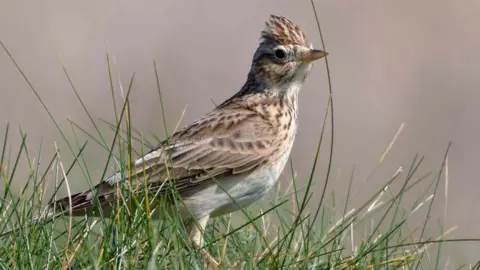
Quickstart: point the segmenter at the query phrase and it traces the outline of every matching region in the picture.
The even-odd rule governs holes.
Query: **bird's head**
[[[287,89],[294,85],[301,85],[310,71],[315,60],[325,57],[327,53],[321,50],[315,49],[298,26],[283,16],[271,15],[269,19],[266,23],[266,27],[261,33],[261,41],[254,55],[251,70],[249,75],[254,76],[256,81],[261,81],[268,89]]]

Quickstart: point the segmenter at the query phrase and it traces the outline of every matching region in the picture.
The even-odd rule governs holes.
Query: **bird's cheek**
[[[293,61],[286,64],[285,64],[284,68],[284,72],[285,76],[293,76],[298,68],[298,63]]]

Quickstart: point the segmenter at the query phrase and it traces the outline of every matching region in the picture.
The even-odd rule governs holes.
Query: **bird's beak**
[[[301,61],[309,63],[322,58],[328,55],[328,53],[324,51],[316,49],[311,49],[309,52],[302,57]]]

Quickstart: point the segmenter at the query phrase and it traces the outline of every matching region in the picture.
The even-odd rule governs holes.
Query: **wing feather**
[[[195,178],[197,183],[200,178],[203,182],[209,178],[204,175],[234,174],[245,173],[252,170],[264,162],[274,150],[273,146],[276,138],[276,130],[272,124],[261,115],[244,108],[223,108],[219,110],[215,110],[173,135],[168,144],[164,143],[159,148],[152,151],[137,161],[134,175],[139,176],[152,167],[156,168],[156,177],[150,177],[149,182],[164,181],[168,179],[177,182],[184,178]],[[169,175],[165,175],[168,168]]]

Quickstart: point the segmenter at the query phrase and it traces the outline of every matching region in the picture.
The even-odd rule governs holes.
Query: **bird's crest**
[[[276,42],[282,45],[300,45],[306,47],[310,47],[311,45],[303,32],[297,25],[288,19],[284,17],[276,15],[271,15],[269,20],[266,23],[266,28],[262,31],[261,35],[262,43]]]

